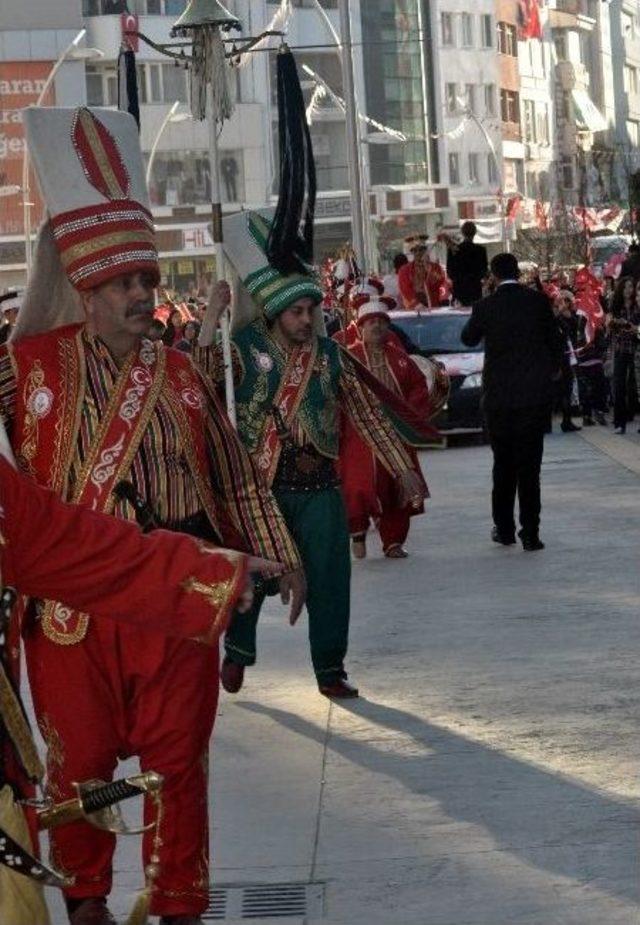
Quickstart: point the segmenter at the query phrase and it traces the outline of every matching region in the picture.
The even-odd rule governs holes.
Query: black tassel
[[[305,104],[294,56],[285,45],[278,55],[277,64],[277,87],[279,131],[280,180],[279,197],[274,219],[267,243],[267,256],[271,265],[282,273],[304,272],[313,261],[313,241],[316,194],[316,175],[311,136],[307,121]]]
[[[118,62],[118,108],[122,111],[127,111],[133,116],[140,130],[140,120],[139,99],[135,53],[129,48],[123,46],[120,51]]]

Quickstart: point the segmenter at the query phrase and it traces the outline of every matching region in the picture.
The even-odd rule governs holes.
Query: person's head
[[[633,305],[635,296],[635,279],[631,276],[621,276],[618,280],[615,286],[611,300],[611,311],[615,314],[624,308],[629,308]]]
[[[376,347],[380,346],[386,339],[389,329],[389,319],[385,314],[381,313],[364,318],[359,325],[364,343],[369,346]]]
[[[184,339],[190,342],[194,342],[197,340],[200,330],[200,324],[196,321],[191,320],[187,322],[184,328]]]
[[[412,252],[413,254],[413,260],[417,267],[424,266],[429,262],[429,256],[428,249],[425,243],[421,243],[414,248]]]
[[[468,241],[473,241],[474,238],[477,232],[477,228],[474,222],[470,221],[465,221],[462,225],[460,229],[463,238]]]
[[[558,294],[555,301],[557,309],[557,313],[565,317],[570,317],[575,310],[575,298],[572,292],[568,290],[561,290]]]
[[[152,322],[146,335],[149,340],[156,341],[160,341],[162,338],[166,330],[165,324],[159,319],[155,318]]]
[[[179,309],[174,309],[171,313],[170,318],[170,322],[174,328],[181,328],[183,324],[182,314]]]
[[[409,262],[407,255],[403,253],[399,253],[394,256],[393,261],[394,270],[396,274],[398,273],[401,268]]]
[[[135,339],[147,336],[153,320],[154,304],[154,289],[157,282],[153,274],[145,272],[133,272],[119,275],[92,289],[82,292],[81,296],[88,323],[93,332],[104,339],[108,343],[110,339],[127,337]]]
[[[630,255],[639,254],[640,252],[640,245],[639,243],[634,241],[630,245],[628,249],[628,254]]]
[[[17,319],[19,309],[17,305],[11,305],[1,310],[0,323],[7,324],[12,327],[15,323]]]
[[[493,257],[490,263],[490,270],[492,275],[499,283],[508,280],[517,280],[520,275],[517,258],[512,254],[508,253],[500,253]]]
[[[308,342],[313,338],[314,330],[314,316],[317,303],[312,297],[303,297],[294,302],[275,317],[272,322],[272,327],[281,340],[289,346],[299,346]]]

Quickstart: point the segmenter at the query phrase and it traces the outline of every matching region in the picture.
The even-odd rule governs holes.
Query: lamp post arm
[[[500,193],[500,204],[501,226],[503,240],[505,251],[509,252],[510,248],[507,231],[507,222],[504,210],[503,191],[503,176],[501,167],[494,142],[486,128],[482,122],[468,105],[464,111],[466,117],[472,121],[479,129],[483,136],[486,142],[494,162],[499,183]]]
[[[167,113],[156,135],[151,148],[146,171],[146,184],[148,189],[151,180],[153,164],[158,146],[162,136],[166,128],[180,105],[179,101],[175,101]]]
[[[86,34],[86,29],[82,29],[69,44],[60,55],[48,75],[37,100],[35,106],[40,107],[42,104],[51,85],[61,66],[66,60],[68,56],[79,43]]]

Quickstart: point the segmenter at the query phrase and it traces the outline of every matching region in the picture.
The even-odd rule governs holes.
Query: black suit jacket
[[[447,261],[447,273],[453,284],[453,295],[464,305],[470,305],[482,297],[482,280],[488,273],[488,261],[486,247],[465,240],[454,250],[449,251]]]
[[[462,342],[469,346],[476,346],[484,339],[485,361],[483,376],[483,396],[485,411],[546,405],[552,398],[552,380],[561,365],[563,345],[548,298],[544,294],[516,283],[507,283],[499,286],[496,292],[475,304],[470,318],[461,334]]]

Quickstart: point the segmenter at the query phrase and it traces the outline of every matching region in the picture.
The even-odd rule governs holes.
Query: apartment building
[[[487,242],[500,242],[503,232],[501,217],[502,204],[499,194],[502,185],[503,159],[500,109],[501,105],[498,54],[498,29],[494,0],[477,0],[472,9],[462,0],[440,0],[437,51],[438,70],[440,79],[444,157],[452,206],[448,222],[456,227],[462,220],[473,219],[479,230],[478,239]]]

